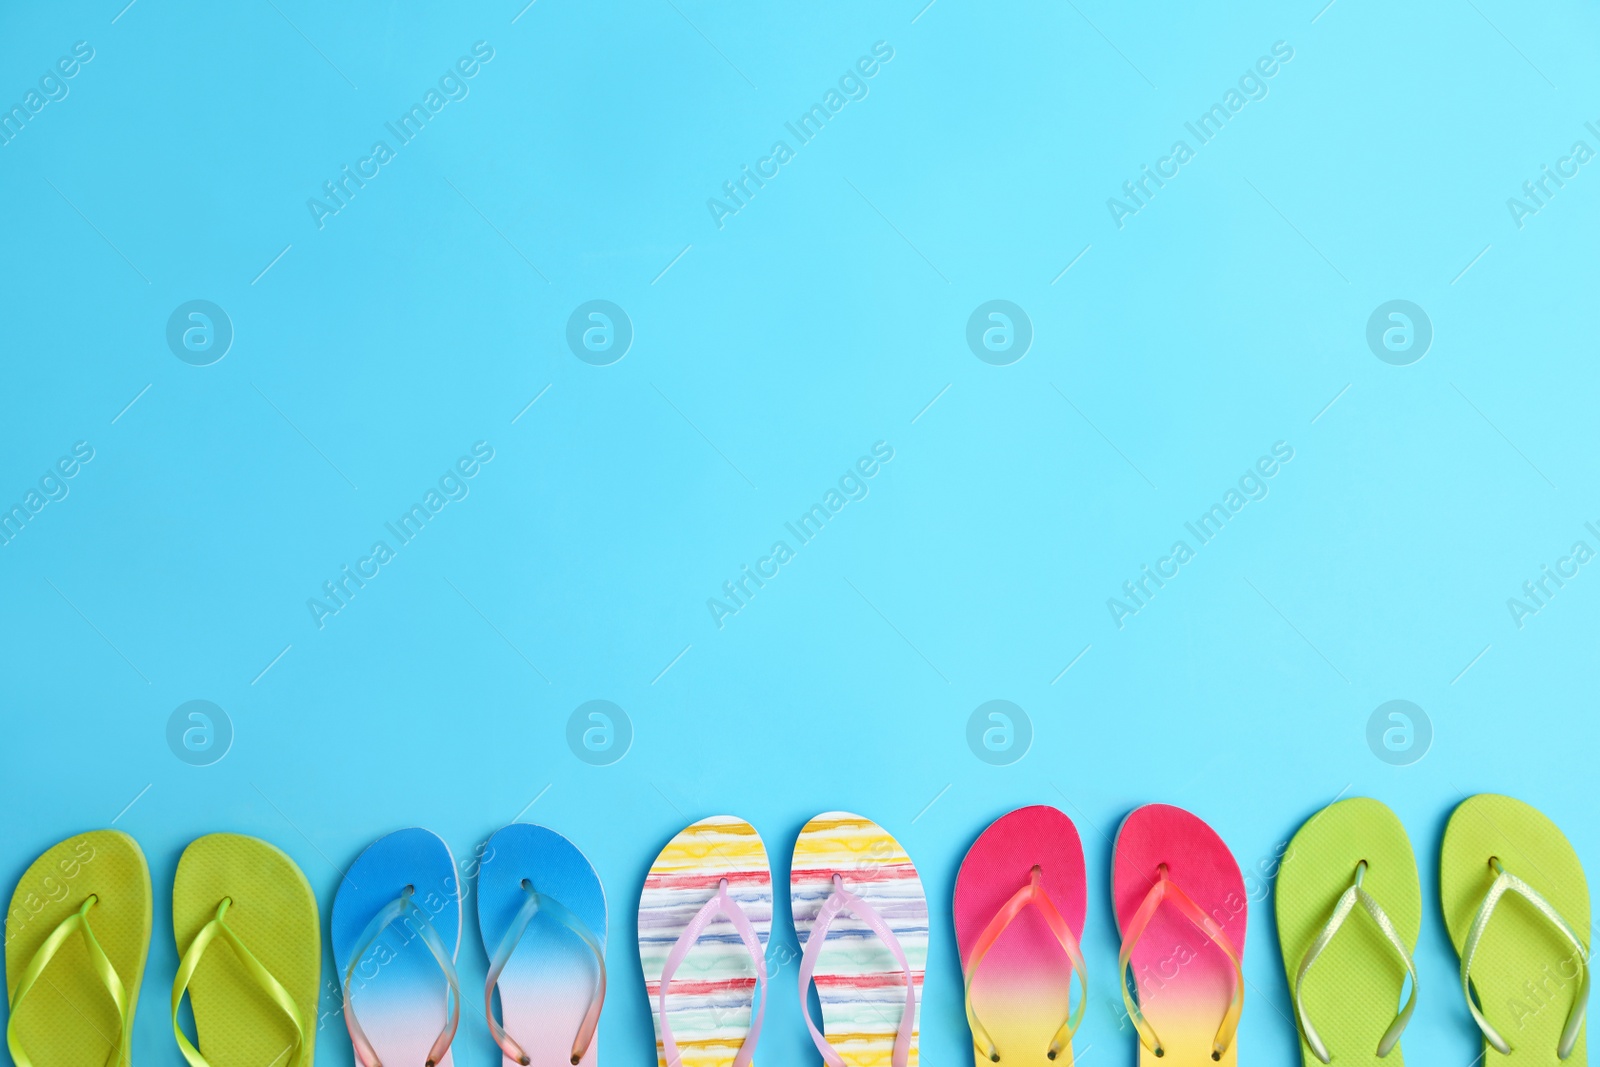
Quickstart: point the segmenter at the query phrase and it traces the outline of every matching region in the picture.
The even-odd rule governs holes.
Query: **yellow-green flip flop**
[[[1401,822],[1389,808],[1372,798],[1351,798],[1334,803],[1308,820],[1295,835],[1281,864],[1275,897],[1281,948],[1300,1033],[1304,1064],[1402,1066],[1399,1038],[1410,1019],[1418,996],[1413,958],[1421,919],[1420,882],[1412,848]]]
[[[1584,1016],[1590,984],[1587,962],[1590,921],[1589,891],[1580,861],[1567,839],[1548,818],[1524,802],[1500,795],[1480,794],[1463,801],[1453,812],[1444,834],[1440,862],[1440,896],[1447,928],[1461,958],[1461,979],[1469,1010],[1486,1038],[1485,1063],[1494,1067],[1587,1067]]]
[[[5,1036],[16,1067],[128,1067],[133,1019],[147,956],[152,922],[152,890],[146,860],[136,841],[122,832],[103,830],[77,835],[50,848],[30,866],[17,885],[6,920],[6,969],[10,1015]]]
[[[198,838],[182,854],[173,884],[173,926],[180,962],[171,997],[173,1029],[182,1054],[192,1067],[310,1067],[313,1060],[320,958],[319,916],[315,897],[302,872],[288,856],[268,843],[248,836],[220,833]],[[200,1048],[191,1043],[179,1025],[179,1006],[186,991],[190,996]]]

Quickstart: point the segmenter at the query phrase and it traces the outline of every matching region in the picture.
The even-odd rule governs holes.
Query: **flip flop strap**
[[[225,916],[233,901],[225,896],[219,905],[213,918],[199,931],[181,960],[174,983],[171,1000],[172,1024],[180,1050],[191,1067],[210,1067],[208,1062],[184,1034],[179,1024],[178,1012],[183,996],[204,953],[219,934],[231,946],[247,973],[278,1007],[287,1015],[295,1030],[294,1046],[296,1051],[289,1064],[298,1067],[303,1059],[305,1044],[305,1028],[299,1011],[292,997],[226,923]]]
[[[19,1007],[59,949],[74,932],[80,932],[87,948],[91,964],[116,1007],[120,1022],[120,1033],[106,1061],[108,1067],[129,1047],[132,1018],[126,991],[117,973],[96,939],[88,919],[88,913],[98,902],[98,897],[92,893],[85,900],[80,909],[60,922],[30,959],[19,980],[9,1006],[9,1020],[7,1028],[7,1045],[16,1067],[32,1067],[32,1063],[22,1050],[16,1030],[19,1017]]]
[[[1393,923],[1375,899],[1361,886],[1367,865],[1364,860],[1358,866],[1353,882],[1340,895],[1330,918],[1302,959],[1296,974],[1294,992],[1297,1017],[1307,1043],[1321,1062],[1327,1064],[1331,1062],[1331,1056],[1313,1024],[1303,998],[1304,980],[1358,902],[1372,918],[1405,967],[1412,983],[1410,995],[1380,1040],[1375,1054],[1380,1058],[1386,1057],[1398,1041],[1409,1022],[1419,994],[1418,976],[1411,956]]]
[[[910,1043],[916,1027],[916,989],[914,975],[896,935],[879,913],[864,899],[845,890],[841,876],[836,873],[832,875],[834,889],[821,908],[808,936],[799,974],[799,990],[802,1012],[814,1043],[829,1067],[846,1067],[846,1063],[812,1021],[806,1001],[808,988],[812,981],[814,969],[832,922],[840,913],[848,911],[861,921],[891,950],[906,979],[906,999],[892,1054],[891,1067],[906,1067],[909,1057]]]
[[[1569,1056],[1583,1027],[1591,979],[1587,965],[1587,949],[1557,910],[1529,884],[1507,871],[1497,859],[1490,860],[1497,874],[1479,907],[1464,943],[1461,956],[1462,987],[1472,1016],[1490,1044],[1502,1054],[1509,1054],[1512,1048],[1483,1015],[1472,994],[1470,972],[1482,938],[1497,905],[1507,892],[1514,892],[1524,897],[1572,946],[1582,980],[1558,1043],[1558,1057],[1563,1060]]]
[[[739,904],[728,892],[729,880],[722,877],[718,890],[690,921],[675,943],[665,962],[658,988],[657,1009],[662,1047],[668,1067],[681,1067],[682,1060],[670,1028],[666,1004],[669,986],[675,973],[708,925],[719,914],[728,918],[756,966],[759,993],[753,1001],[753,1022],[733,1061],[732,1067],[748,1067],[758,1043],[764,1017],[768,978],[766,962],[757,933]]]
[[[1078,941],[1042,885],[1042,869],[1036,864],[1030,873],[1030,882],[1019,889],[993,917],[977,939],[966,962],[965,995],[966,1013],[977,1050],[993,1063],[1001,1060],[992,1037],[978,1019],[971,995],[973,982],[982,960],[1004,932],[1030,903],[1037,908],[1071,962],[1073,976],[1079,980],[1081,996],[1076,1010],[1068,1012],[1067,1019],[1056,1032],[1047,1051],[1047,1058],[1054,1060],[1062,1047],[1071,1039],[1081,1021],[1087,999],[1086,970]]]
[[[1242,1011],[1243,993],[1243,975],[1239,954],[1222,928],[1168,877],[1164,867],[1158,873],[1158,879],[1148,892],[1131,919],[1119,955],[1123,997],[1128,1013],[1145,1045],[1160,1056],[1165,1050],[1159,1038],[1140,1010],[1130,991],[1128,977],[1133,949],[1145,932],[1151,919],[1161,903],[1166,899],[1204,933],[1226,955],[1234,970],[1234,986],[1229,1006],[1214,1037],[1212,1047],[1213,1059],[1219,1059],[1227,1051],[1235,1035]]]
[[[572,1044],[570,1062],[575,1065],[581,1061],[593,1039],[606,992],[607,977],[603,949],[584,922],[553,897],[539,893],[527,882],[522,886],[527,897],[500,941],[491,960],[485,987],[485,1013],[491,1033],[505,1056],[522,1065],[530,1065],[531,1059],[494,1017],[492,1006],[493,994],[501,974],[534,916],[541,913],[547,914],[581,939],[594,956],[598,968],[596,984],[588,1007]]]
[[[357,1057],[363,1067],[384,1067],[360,1025],[354,1011],[351,984],[357,966],[387,927],[402,917],[418,920],[415,928],[443,973],[448,985],[447,995],[448,1019],[429,1051],[425,1067],[436,1067],[450,1047],[459,1023],[462,994],[453,962],[439,935],[423,911],[414,904],[411,891],[407,889],[395,900],[384,906],[366,925],[347,966],[343,981],[344,1016]]]

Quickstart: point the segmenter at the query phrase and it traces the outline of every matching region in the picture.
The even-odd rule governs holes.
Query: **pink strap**
[[[1233,968],[1235,978],[1228,1008],[1212,1042],[1212,1059],[1220,1059],[1234,1039],[1242,1011],[1244,977],[1239,953],[1220,925],[1202,909],[1170,878],[1165,863],[1157,867],[1158,877],[1129,921],[1119,955],[1124,1001],[1143,1043],[1159,1054],[1166,1051],[1157,1035],[1133,1000],[1128,988],[1127,976],[1134,948],[1142,937],[1162,901],[1170,902],[1209,938],[1226,956]]]
[[[892,1067],[907,1067],[911,1041],[916,1025],[916,988],[914,975],[897,937],[879,913],[862,898],[845,890],[841,876],[835,872],[832,877],[833,889],[814,921],[808,936],[799,974],[799,993],[802,1012],[814,1043],[828,1067],[846,1067],[846,1063],[812,1021],[807,1004],[807,993],[813,979],[813,972],[832,921],[842,912],[848,911],[859,919],[889,948],[902,969],[906,980],[906,1000],[891,1060]]]
[[[662,1045],[668,1067],[681,1067],[681,1057],[670,1029],[666,1007],[668,988],[677,970],[706,928],[719,913],[728,918],[755,963],[760,990],[754,1002],[753,1024],[734,1059],[732,1067],[748,1067],[758,1042],[763,1022],[768,978],[765,957],[753,926],[737,902],[728,892],[729,880],[722,877],[717,893],[705,904],[684,929],[665,961],[659,985],[657,1007]]]
[[[991,1037],[978,1019],[970,994],[982,959],[1027,906],[1035,906],[1068,958],[1073,974],[1078,978],[1082,994],[1076,1011],[1067,1011],[1065,1020],[1054,1034],[1046,1056],[1054,1061],[1065,1041],[1069,1041],[1081,1020],[1087,1000],[1086,968],[1077,939],[1043,886],[1042,868],[1036,864],[1031,869],[1028,883],[1016,891],[993,917],[974,944],[965,963],[965,995],[967,1016],[976,1044],[982,1039],[979,1051],[988,1059],[998,1062],[998,1052]]]

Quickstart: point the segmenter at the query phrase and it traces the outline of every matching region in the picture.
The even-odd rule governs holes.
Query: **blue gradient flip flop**
[[[460,1020],[461,992],[455,968],[462,921],[459,883],[453,857],[445,842],[430,831],[414,828],[394,832],[368,847],[349,870],[334,898],[330,935],[344,998],[344,1016],[360,1067],[450,1067],[449,1048]]]
[[[504,1056],[505,1066],[564,1067],[597,1063],[596,1030],[606,991],[605,947],[607,930],[607,909],[602,883],[584,854],[565,837],[542,826],[518,823],[503,827],[488,840],[478,879],[478,923],[489,962],[483,1005],[489,1027]],[[495,1018],[492,1001],[498,987],[504,1026]]]

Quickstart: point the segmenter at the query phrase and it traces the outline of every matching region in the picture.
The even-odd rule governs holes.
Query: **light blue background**
[[[205,831],[256,833],[297,858],[327,911],[341,869],[381,833],[415,824],[439,831],[461,857],[518,813],[566,833],[591,856],[610,894],[612,985],[599,1039],[608,1064],[650,1062],[652,1033],[630,934],[640,883],[658,847],[694,818],[732,811],[762,829],[783,882],[796,830],[820,810],[861,811],[897,834],[924,873],[934,926],[924,1010],[924,1062],[957,1065],[969,1054],[948,905],[959,858],[987,821],[1024,802],[1057,803],[1082,829],[1093,887],[1086,947],[1095,996],[1076,1047],[1128,1063],[1135,1036],[1118,1018],[1107,838],[1132,805],[1164,799],[1207,818],[1257,877],[1305,817],[1340,794],[1383,798],[1412,831],[1429,905],[1419,955],[1424,993],[1404,1048],[1417,1062],[1468,1063],[1480,1052],[1436,906],[1436,846],[1449,811],[1467,793],[1508,791],[1548,812],[1592,864],[1596,596],[1592,564],[1519,630],[1505,603],[1597,521],[1594,256],[1600,179],[1593,162],[1519,230],[1505,203],[1600,121],[1594,6],[1477,0],[1132,6],[1106,2],[716,5],[702,0],[401,4],[111,2],[11,5],[0,19],[0,101],[9,106],[80,39],[96,56],[0,154],[6,253],[0,260],[0,498],[8,507],[80,439],[96,456],[0,555],[4,661],[3,867],[9,885],[40,850],[73,832],[113,824],[139,838],[156,879],[156,934],[136,1026],[136,1063],[181,1063],[163,1017],[174,961],[167,893],[180,849]],[[322,630],[305,605],[478,440],[493,444],[494,462]],[[721,231],[704,204],[881,39],[895,59]],[[305,204],[480,39],[495,59],[320,232]],[[1121,631],[1105,605],[1278,440],[1295,459]],[[705,604],[880,439],[895,459],[720,631]],[[1105,205],[1279,40],[1295,58],[1122,230]],[[1241,1063],[1292,1063],[1297,1048],[1266,897],[1252,905]],[[963,341],[969,312],[996,297],[1024,306],[1037,332],[1028,356],[1009,368],[980,363]],[[178,361],[163,339],[172,309],[196,297],[224,306],[237,334],[227,358],[202,369]],[[1390,698],[1416,701],[1437,731],[1430,753],[1407,768],[1380,763],[1364,741],[1368,715]],[[625,307],[637,335],[626,359],[597,369],[566,349],[568,313],[596,297]],[[591,698],[625,707],[637,736],[622,762],[594,768],[566,748],[566,717]],[[196,769],[167,750],[167,716],[191,698],[219,703],[237,734],[222,762]],[[1425,307],[1436,337],[1420,363],[1394,368],[1366,348],[1368,314],[1396,297]],[[970,711],[1000,697],[1026,709],[1036,736],[1020,763],[986,766],[964,741]],[[792,962],[775,979],[762,1067],[817,1063],[798,1016]],[[471,1010],[455,1047],[460,1067],[498,1062]],[[349,1043],[336,1017],[320,1033],[319,1062],[350,1064]],[[484,948],[466,937],[463,981],[482,981]]]

